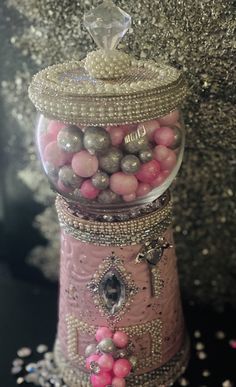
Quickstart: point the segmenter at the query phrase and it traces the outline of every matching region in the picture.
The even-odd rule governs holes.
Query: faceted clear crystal
[[[101,49],[110,50],[115,48],[123,37],[129,28],[131,24],[131,19],[130,15],[125,12],[118,7],[110,0],[105,0],[101,5],[84,15],[84,24],[93,38],[96,43]]]
[[[125,301],[126,295],[125,285],[120,275],[115,269],[110,269],[104,276],[100,284],[99,288],[99,292],[100,296],[103,300],[104,305],[111,315],[113,315],[119,311],[122,307]]]

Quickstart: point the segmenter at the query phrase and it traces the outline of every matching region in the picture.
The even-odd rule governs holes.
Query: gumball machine
[[[171,227],[172,219],[172,203],[169,187],[176,176],[182,161],[184,146],[184,127],[179,108],[185,97],[187,89],[184,79],[180,72],[166,64],[149,61],[137,60],[116,48],[118,44],[131,25],[131,17],[110,1],[105,2],[84,16],[84,24],[98,46],[97,50],[89,53],[84,60],[67,62],[49,67],[35,75],[29,89],[30,98],[40,113],[37,123],[37,143],[42,164],[52,187],[57,193],[56,206],[61,229],[61,250],[59,316],[57,336],[54,351],[55,361],[67,386],[121,387],[128,386],[170,386],[184,370],[188,360],[189,344],[184,324],[179,290],[175,251]]]

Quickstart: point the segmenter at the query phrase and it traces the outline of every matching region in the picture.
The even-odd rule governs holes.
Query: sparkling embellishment
[[[30,348],[26,347],[23,347],[17,351],[17,355],[22,358],[24,358],[30,356],[32,352]]]
[[[110,323],[118,322],[125,311],[132,301],[134,296],[138,290],[133,281],[130,274],[126,272],[123,262],[119,257],[112,256],[104,259],[97,272],[95,273],[93,278],[87,286],[90,290],[95,304],[98,308],[101,314],[109,319]]]
[[[42,353],[46,352],[48,349],[47,345],[41,344],[37,346],[36,351],[41,354]]]

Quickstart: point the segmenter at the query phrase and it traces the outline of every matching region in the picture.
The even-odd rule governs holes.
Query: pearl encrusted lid
[[[84,61],[73,61],[48,67],[34,76],[29,88],[29,94],[30,98],[38,110],[46,116],[52,118],[73,124],[94,125],[116,125],[140,122],[162,116],[177,108],[186,96],[187,90],[186,83],[181,73],[176,69],[161,63],[156,63],[152,61],[137,61],[125,53],[115,49],[115,48],[130,26],[131,20],[129,15],[113,4],[110,0],[107,0],[101,5],[84,16],[85,25],[98,45],[100,49],[88,54]]]

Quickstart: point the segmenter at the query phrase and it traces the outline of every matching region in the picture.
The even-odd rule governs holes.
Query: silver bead
[[[118,149],[114,147],[111,147],[106,154],[100,157],[99,160],[99,164],[101,169],[108,173],[114,173],[120,170],[120,163],[123,156],[122,152]]]
[[[86,347],[85,352],[85,357],[88,357],[93,354],[96,353],[96,344],[90,344]]]
[[[113,340],[109,338],[104,338],[106,339],[101,340],[98,345],[98,348],[101,352],[106,353],[110,353],[114,352],[116,348],[114,343]]]
[[[174,141],[172,145],[173,146],[170,146],[171,149],[175,149],[179,147],[181,143],[182,139],[182,133],[179,127],[175,126],[173,129],[174,133]]]
[[[91,153],[101,153],[99,154],[106,152],[109,148],[111,144],[111,141],[109,133],[103,128],[101,127],[89,127],[85,129],[84,137],[84,141],[83,139],[84,147]]]
[[[79,127],[71,125],[61,129],[57,137],[57,142],[59,147],[65,151],[68,152],[79,152],[83,147],[83,133]]]
[[[78,188],[82,185],[83,179],[75,174],[73,170],[70,166],[63,166],[59,171],[59,177],[62,183],[67,187],[71,187]]]
[[[98,202],[102,204],[114,204],[119,202],[120,200],[120,196],[117,194],[113,192],[109,189],[106,189],[99,194],[98,198]]]
[[[152,160],[153,158],[152,151],[148,149],[144,149],[139,152],[139,156],[140,160],[144,163]]]
[[[115,358],[126,358],[127,356],[127,351],[124,349],[118,349],[115,353]]]
[[[128,359],[130,362],[132,366],[132,368],[135,368],[137,364],[137,357],[136,357],[132,355],[132,357],[131,355]]]
[[[109,176],[104,172],[98,171],[92,178],[91,180],[94,187],[102,190],[106,189],[109,185]]]
[[[136,173],[139,170],[140,164],[139,158],[134,155],[126,155],[121,161],[121,168],[123,172],[128,174],[132,174]]]
[[[124,143],[124,148],[125,148],[127,152],[132,153],[137,153],[142,150],[146,148],[147,148],[148,144],[148,140],[147,136],[144,136],[140,138],[137,138],[126,143]]]

